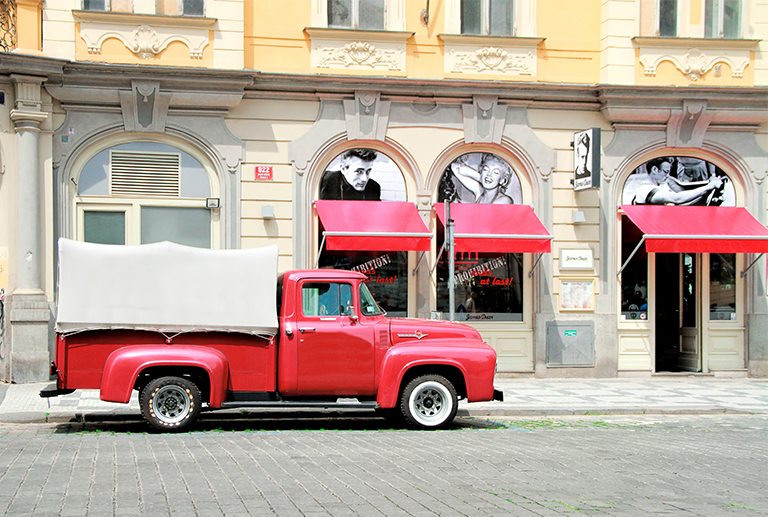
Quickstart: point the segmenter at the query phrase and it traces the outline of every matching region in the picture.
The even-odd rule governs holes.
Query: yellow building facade
[[[60,238],[129,245],[165,240],[221,249],[278,245],[281,268],[335,267],[365,271],[379,300],[393,316],[456,319],[476,327],[499,354],[499,371],[519,376],[576,377],[646,376],[684,372],[722,376],[768,376],[768,304],[764,232],[768,213],[768,1],[762,0],[93,0],[5,1],[1,66],[0,285],[4,290],[1,378],[18,382],[47,379],[55,318],[56,242]],[[316,201],[355,202],[391,202],[393,222],[402,203],[415,207],[431,239],[430,249],[333,249],[333,232],[318,212]],[[457,206],[452,296],[443,212],[446,200]],[[365,188],[355,189],[345,172],[359,161],[371,165]],[[373,220],[363,225],[370,235],[398,230]],[[666,229],[687,234],[676,241],[657,233]],[[521,207],[531,207],[533,226],[526,226]],[[723,230],[716,221],[735,220]]]

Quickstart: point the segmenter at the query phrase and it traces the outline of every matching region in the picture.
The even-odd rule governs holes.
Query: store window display
[[[455,319],[459,321],[523,321],[523,253],[458,252],[455,257]],[[490,152],[471,152],[459,156],[445,170],[439,183],[438,202],[489,204],[522,204],[521,182],[513,167],[503,158]],[[450,312],[447,283],[449,263],[448,258],[444,253],[437,263],[437,310],[446,315]],[[442,247],[445,233],[444,226],[438,224],[437,247]]]
[[[352,148],[342,152],[330,162],[320,180],[318,199],[338,201],[406,201],[405,181],[399,167],[383,152],[368,148]],[[367,286],[379,304],[390,316],[407,317],[408,299],[408,251],[331,250],[321,249],[318,267],[359,271],[367,276]],[[319,236],[321,241],[324,229],[321,222],[319,226]],[[367,217],[362,211],[360,217]]]

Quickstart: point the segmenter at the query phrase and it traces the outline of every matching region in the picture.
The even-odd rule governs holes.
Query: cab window
[[[350,284],[329,282],[313,282],[311,283],[305,283],[302,288],[302,302],[303,314],[306,316],[335,316],[352,314],[353,310],[352,293],[352,287]]]

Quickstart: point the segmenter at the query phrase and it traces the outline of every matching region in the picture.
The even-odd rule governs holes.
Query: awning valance
[[[768,229],[758,221],[744,207],[680,206],[652,205],[625,205],[620,207],[644,235],[646,251],[665,253],[759,253],[768,252]]]
[[[324,230],[327,250],[368,251],[429,251],[431,234],[421,218],[415,205],[409,202],[367,201],[341,201],[319,200],[314,203]]]
[[[461,203],[452,203],[451,208],[451,217],[454,221],[455,251],[493,252],[506,253],[543,253],[551,251],[551,236],[534,212],[531,206],[523,205],[504,205]],[[434,205],[439,219],[445,226],[443,202]]]

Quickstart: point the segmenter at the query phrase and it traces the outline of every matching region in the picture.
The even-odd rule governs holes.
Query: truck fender
[[[141,372],[147,368],[162,366],[203,368],[208,374],[210,385],[210,395],[209,406],[216,408],[220,407],[225,398],[228,381],[228,362],[226,356],[218,350],[204,346],[186,345],[132,345],[117,349],[108,356],[105,364],[100,386],[100,400],[122,403],[128,403],[136,380]]]
[[[384,408],[394,407],[398,404],[399,391],[403,378],[411,368],[422,366],[449,366],[457,368],[464,378],[468,393],[471,389],[470,376],[467,375],[467,371],[462,358],[454,358],[457,349],[454,342],[451,346],[446,346],[445,353],[441,353],[440,349],[436,347],[436,342],[432,341],[429,346],[401,346],[390,348],[383,359],[377,397],[377,403]]]

